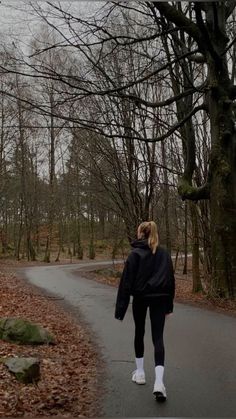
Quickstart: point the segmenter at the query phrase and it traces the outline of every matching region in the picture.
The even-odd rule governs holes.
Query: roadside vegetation
[[[56,341],[55,345],[20,345],[1,340],[0,356],[1,360],[11,357],[37,357],[40,362],[40,380],[33,384],[24,384],[18,381],[0,361],[0,417],[17,417],[28,416],[32,417],[57,415],[61,417],[76,416],[92,417],[97,415],[99,409],[97,404],[99,400],[98,376],[100,372],[99,366],[102,362],[92,342],[87,328],[80,321],[80,325],[57,303],[56,299],[47,297],[38,289],[29,285],[14,274],[12,267],[6,266],[1,268],[0,282],[1,290],[0,317],[13,317],[27,319],[44,327],[55,336]]]
[[[185,265],[184,258],[180,257],[175,270],[176,288],[175,302],[179,303],[188,304],[229,315],[236,316],[236,302],[230,299],[215,297],[208,293],[207,289],[196,292],[193,292],[192,265],[192,258],[190,255],[187,262],[187,274],[182,273],[186,266]],[[90,267],[83,271],[80,270],[80,274],[85,278],[97,281],[114,287],[118,287],[124,264],[117,263],[110,267],[94,268]]]

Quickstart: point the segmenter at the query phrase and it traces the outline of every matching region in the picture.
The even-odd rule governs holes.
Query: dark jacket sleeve
[[[138,261],[139,257],[135,252],[131,252],[126,261],[122,274],[118,290],[116,302],[115,313],[115,318],[122,321],[125,316],[130,301],[130,297],[132,289],[133,283],[135,279],[138,267]]]
[[[173,312],[174,304],[173,304],[175,293],[175,278],[174,273],[173,264],[171,256],[169,256],[170,275],[170,295],[168,299],[167,306],[166,314],[169,314]]]

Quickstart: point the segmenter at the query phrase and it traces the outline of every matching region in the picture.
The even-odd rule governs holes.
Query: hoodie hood
[[[148,244],[148,240],[146,239],[142,240],[144,239],[137,239],[139,240],[134,240],[131,244],[132,248],[148,249],[150,250],[150,248]]]

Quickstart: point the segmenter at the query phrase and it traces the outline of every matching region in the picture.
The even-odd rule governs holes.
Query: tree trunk
[[[178,263],[179,249],[180,248],[177,248],[175,256],[174,267],[174,272],[176,272],[177,267]]]
[[[212,269],[211,250],[211,243],[210,220],[210,214],[209,203],[210,202],[206,201],[199,202],[201,218],[200,216],[200,236],[202,239],[200,242],[200,249],[202,246],[202,252],[200,252],[200,260],[202,264],[203,268],[203,275],[202,284],[204,291],[208,292],[209,287]]]
[[[27,255],[28,261],[36,261],[36,254],[31,238],[30,233],[30,229],[27,233]]]
[[[184,261],[183,274],[187,274],[187,269],[188,251],[188,239],[187,235],[188,229],[188,209],[187,202],[186,200],[184,209],[185,211],[185,218],[184,223],[185,221],[184,228]]]
[[[49,263],[50,263],[50,256],[51,240],[51,232],[48,231],[46,241],[46,245],[44,257],[44,262]]]
[[[95,254],[94,237],[94,222],[93,205],[91,208],[90,231],[90,235],[89,250],[89,259],[95,259]]]
[[[219,296],[224,297],[234,298],[236,294],[236,253],[235,249],[236,233],[236,136],[232,116],[232,110],[227,109],[228,105],[224,103],[225,99],[217,100],[212,95],[211,105],[212,135],[212,175],[210,197],[211,221],[212,255],[212,277],[211,292]]]
[[[83,258],[83,247],[81,241],[81,230],[80,221],[78,218],[77,223],[77,253],[76,251],[77,255],[77,258],[82,260]]]
[[[20,213],[19,218],[20,216],[19,227],[18,236],[16,252],[16,256],[17,260],[20,260],[20,255],[21,243],[22,237],[23,219],[23,204],[22,195],[20,198]]]
[[[49,95],[50,107],[52,113],[50,117],[50,146],[49,169],[49,203],[48,226],[48,230],[46,246],[44,261],[50,263],[51,246],[53,226],[54,215],[55,211],[55,135],[54,120],[53,113],[55,105],[54,102],[54,97],[53,88],[51,85],[51,90]]]
[[[192,225],[192,275],[193,281],[192,292],[194,293],[198,292],[203,289],[202,288],[200,277],[199,262],[199,235],[198,222],[198,218],[196,204],[192,202],[190,202],[190,209]]]
[[[101,238],[104,239],[105,237],[105,215],[104,210],[100,210],[99,213],[99,220],[101,232]]]
[[[169,220],[169,194],[168,179],[168,175],[167,171],[165,167],[167,166],[165,144],[163,140],[161,143],[162,160],[164,168],[163,170],[164,178],[164,214],[165,220],[166,240],[166,245],[167,249],[171,254],[171,238]]]
[[[210,199],[211,221],[212,255],[212,275],[211,292],[220,297],[235,298],[236,292],[236,253],[235,249],[236,233],[236,146],[235,117],[233,101],[236,92],[232,93],[232,84],[228,73],[227,60],[225,52],[227,47],[228,39],[226,35],[226,31],[225,6],[223,2],[218,5],[217,13],[218,25],[218,35],[211,39],[218,58],[213,58],[209,53],[208,60],[209,76],[210,80],[211,90],[209,94],[209,109],[211,128],[211,138],[212,144],[210,168]],[[211,26],[214,23],[212,13],[206,16]]]

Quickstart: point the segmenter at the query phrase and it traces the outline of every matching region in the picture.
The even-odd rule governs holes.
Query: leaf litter
[[[202,291],[195,293],[192,292],[192,277],[191,264],[187,275],[184,275],[181,268],[178,268],[175,274],[176,286],[175,301],[180,303],[192,305],[234,316],[236,316],[236,301],[224,298],[220,298],[214,297]],[[98,269],[90,268],[79,272],[79,275],[89,279],[115,287],[118,287],[124,264],[116,264],[111,268],[103,267]]]
[[[49,330],[55,337],[57,345],[48,345],[34,346],[18,345],[1,341],[0,352],[0,358],[20,356],[30,356],[39,358],[40,362],[41,380],[36,384],[30,384],[26,385],[18,382],[2,363],[0,363],[0,417],[18,417],[22,416],[37,417],[43,416],[78,417],[95,417],[100,408],[98,398],[99,391],[98,386],[99,365],[101,361],[87,329],[82,324],[78,324],[57,302],[47,297],[37,288],[16,277],[10,266],[2,265],[0,273],[1,297],[0,302],[0,317],[21,317],[41,325]]]

